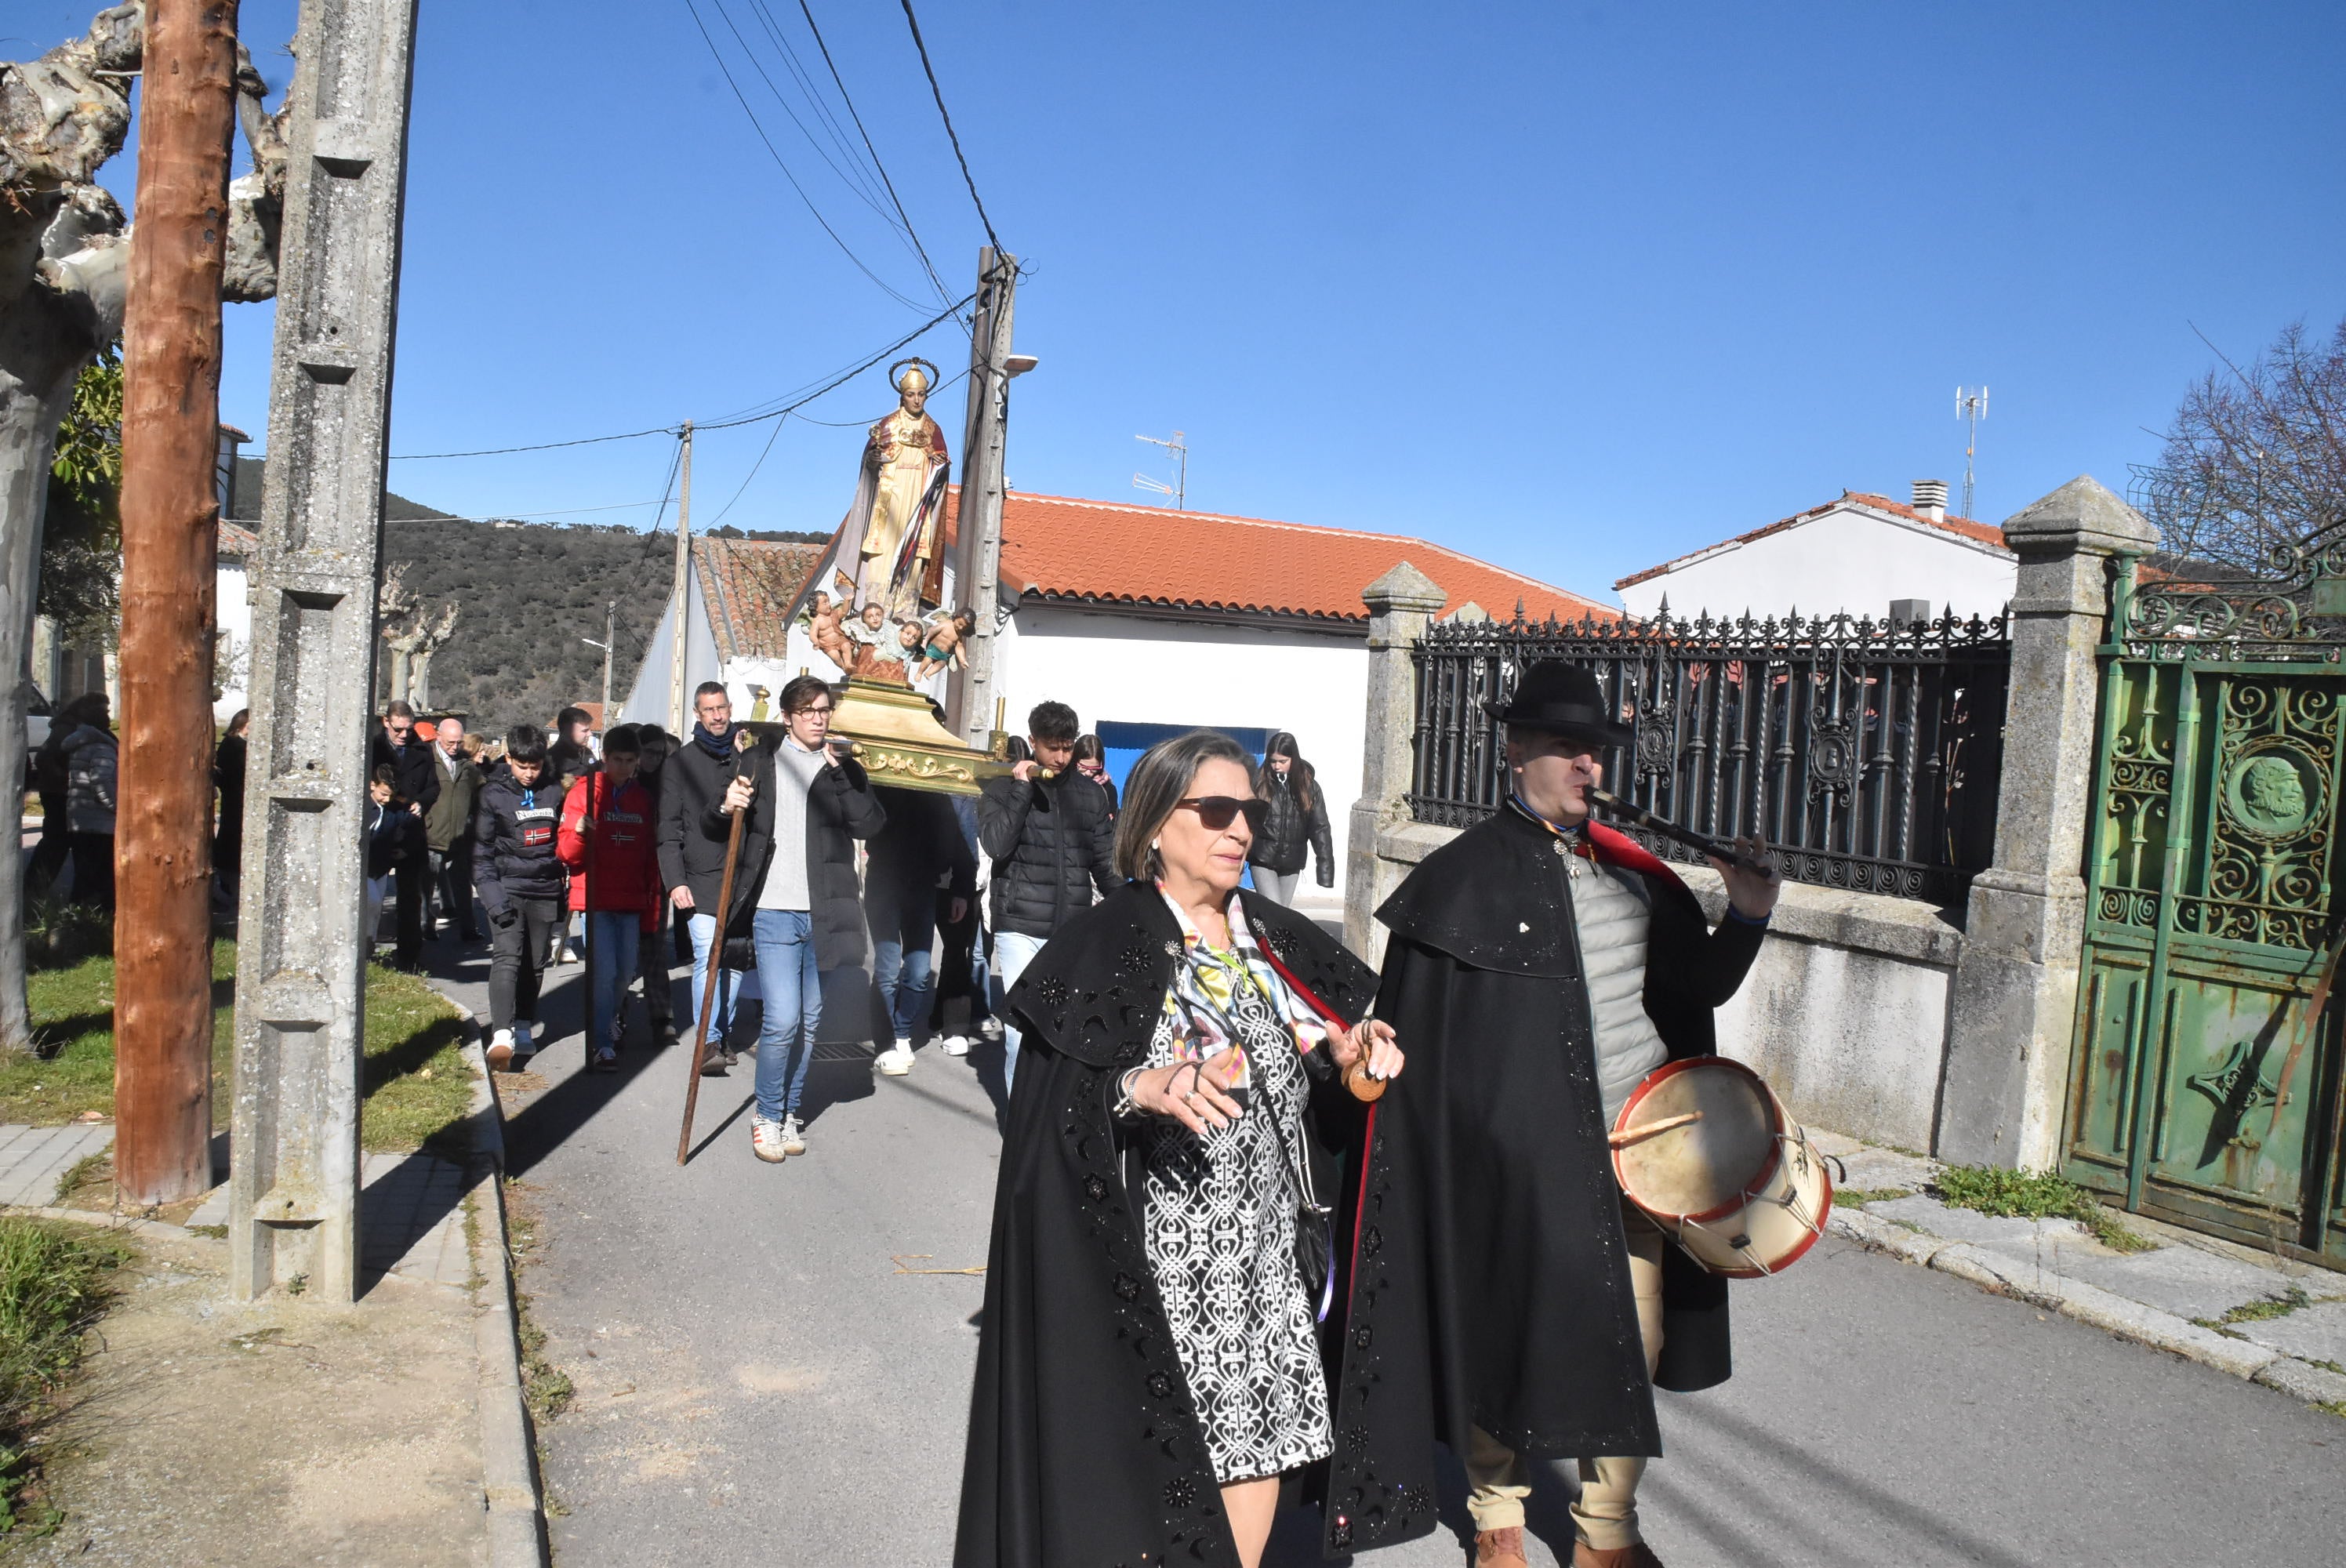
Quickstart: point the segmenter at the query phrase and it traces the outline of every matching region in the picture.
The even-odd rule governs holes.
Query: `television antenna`
[[[1967,434],[1961,515],[1969,518],[1974,516],[1974,462],[1977,425],[1987,416],[1989,389],[1984,384],[1975,392],[1960,386],[1956,390],[1956,410],[1958,418],[1967,423]]]
[[[1174,497],[1177,510],[1186,508],[1186,467],[1188,448],[1185,443],[1185,433],[1178,429],[1169,440],[1137,434],[1135,438],[1167,449],[1177,461],[1177,479],[1171,485],[1137,471],[1133,477],[1134,487]]]

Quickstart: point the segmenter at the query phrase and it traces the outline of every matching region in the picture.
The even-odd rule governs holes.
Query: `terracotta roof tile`
[[[781,658],[788,653],[789,611],[824,552],[824,545],[702,536],[693,540],[693,561],[720,658]]]
[[[221,559],[249,561],[257,554],[258,541],[257,532],[224,519],[218,525],[218,555]]]
[[[2001,528],[1953,514],[1933,519],[1908,505],[1872,493],[1846,492],[1837,499],[1615,581],[1617,590],[1653,579],[1724,546],[1749,543],[1813,519],[1852,503],[1932,528],[1999,548],[2004,545]]]
[[[1148,506],[1012,492],[1005,499],[1001,577],[1013,589],[1056,601],[1291,616],[1329,622],[1365,624],[1362,590],[1405,559],[1446,591],[1445,614],[1472,601],[1499,619],[1511,616],[1519,602],[1529,618],[1619,617],[1617,609],[1420,538]],[[949,500],[948,533],[956,532],[959,491],[955,486]]]

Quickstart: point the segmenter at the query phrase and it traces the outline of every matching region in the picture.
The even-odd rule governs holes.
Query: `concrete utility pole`
[[[365,947],[359,928],[362,866],[359,826],[371,730],[375,615],[416,0],[303,0],[296,42],[263,514],[252,589],[252,698],[237,1007],[230,1235],[232,1291],[241,1300],[295,1288],[333,1302],[352,1300],[356,1288],[360,1097]]]
[[[607,736],[612,723],[610,708],[612,679],[612,649],[615,623],[616,601],[607,602],[606,637],[598,644],[603,653],[600,722]]]
[[[958,596],[973,613],[975,627],[965,647],[966,662],[953,687],[952,728],[968,744],[983,750],[990,744],[994,706],[994,654],[1005,481],[1005,427],[1016,275],[1016,258],[985,246],[980,249],[978,298],[973,334],[958,520],[956,570]]]
[[[686,674],[689,565],[689,507],[691,486],[692,423],[685,421],[681,434],[679,515],[672,593],[673,622],[669,710],[671,733],[680,738],[689,734]]]
[[[139,117],[137,242],[131,255],[125,321],[120,668],[122,742],[117,794],[117,1184],[124,1198],[142,1207],[192,1197],[210,1187],[210,1002],[211,633],[214,617],[221,308],[230,147],[236,123],[237,8],[234,0],[149,0]]]

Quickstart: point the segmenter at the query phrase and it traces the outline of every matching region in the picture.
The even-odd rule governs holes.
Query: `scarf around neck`
[[[712,736],[703,724],[696,722],[692,731],[692,738],[712,758],[720,761],[727,759],[733,753],[733,732],[730,727],[723,737]]]

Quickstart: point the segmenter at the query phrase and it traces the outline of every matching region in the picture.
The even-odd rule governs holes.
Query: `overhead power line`
[[[943,122],[989,241],[997,254],[1002,254],[1003,248],[985,211],[946,107],[910,0],[900,0]]]
[[[720,72],[768,152],[817,223],[854,266],[884,292],[910,309],[922,309],[918,303],[894,288],[866,265],[820,211],[764,128],[692,0],[683,1]]]
[[[800,0],[800,6],[841,97],[889,196],[933,280],[937,282],[941,296],[945,293],[943,283],[913,227],[912,222],[855,107],[811,10],[809,0]]]
[[[752,411],[711,422],[696,422],[695,430],[707,431],[735,428],[787,416],[852,379],[968,307],[976,299],[974,293],[950,304],[910,331],[801,394],[791,395],[781,406]],[[550,450],[680,433],[678,425],[664,425],[637,431],[466,452],[393,454],[392,462],[497,455]]]

